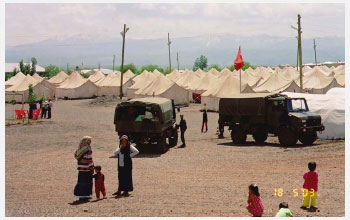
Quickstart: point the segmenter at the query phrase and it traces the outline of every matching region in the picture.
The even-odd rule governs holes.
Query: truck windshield
[[[301,98],[299,99],[288,99],[287,102],[287,107],[289,112],[299,112],[308,111],[308,108],[306,104],[305,99],[301,99]]]

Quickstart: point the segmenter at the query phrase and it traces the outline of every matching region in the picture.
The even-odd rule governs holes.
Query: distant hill
[[[250,62],[254,65],[263,65],[274,66],[280,64],[296,64],[297,44],[295,37],[283,37],[259,36],[241,37],[237,35],[214,35],[209,37],[188,37],[171,39],[172,43],[171,46],[172,66],[176,67],[176,52],[179,52],[180,68],[192,68],[195,59],[202,54],[208,57],[208,64],[218,64],[221,66],[227,66],[232,64],[237,52],[239,44],[241,46],[243,59]],[[71,67],[80,66],[83,61],[84,66],[94,66],[111,67],[114,53],[116,56],[116,66],[121,64],[121,37],[116,35],[116,39],[97,39],[82,37],[77,37],[65,39],[53,39],[40,42],[12,47],[6,47],[5,58],[6,62],[17,62],[22,59],[26,62],[31,57],[36,57],[40,65],[45,66],[52,64],[65,67],[68,62]],[[146,40],[126,39],[126,44],[125,63],[133,63],[138,66],[150,64],[157,64],[164,67],[168,67],[168,56],[167,39]],[[317,50],[317,62],[345,60],[345,38],[333,37],[335,38],[316,38]],[[313,39],[302,39],[303,57],[303,63],[314,62]]]

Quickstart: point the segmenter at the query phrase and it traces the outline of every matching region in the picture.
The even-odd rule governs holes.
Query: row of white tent
[[[300,83],[299,72],[293,67],[278,68],[273,69],[269,67],[259,67],[254,70],[250,68],[244,71],[231,71],[226,68],[219,72],[215,68],[208,71],[203,71],[199,69],[195,71],[186,70],[181,73],[176,70],[165,76],[157,70],[151,72],[145,71],[138,75],[133,74],[130,70],[123,74],[123,94],[129,98],[135,98],[153,96],[174,99],[176,104],[187,104],[193,100],[194,95],[200,96],[204,104],[205,102],[210,110],[218,110],[218,102],[221,97],[229,97],[240,93],[269,92],[300,92]],[[97,70],[87,79],[83,78],[79,73],[74,72],[69,76],[63,71],[47,81],[36,74],[30,76],[19,73],[5,82],[6,92],[15,92],[25,94],[25,102],[28,92],[28,85],[32,84],[35,92],[39,98],[43,95],[47,98],[87,98],[96,96],[111,95],[120,95],[120,89],[121,73],[110,72],[106,77],[102,72]],[[325,66],[317,66],[313,68],[303,67],[303,86],[304,92],[319,94],[324,94],[330,89],[334,87],[345,87],[345,66],[343,65],[336,68],[329,68]],[[10,101],[13,97],[7,96],[5,100]],[[21,97],[17,96],[15,100],[20,101]]]

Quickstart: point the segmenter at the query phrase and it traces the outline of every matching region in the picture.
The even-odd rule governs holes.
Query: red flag
[[[234,66],[236,70],[237,70],[241,69],[244,65],[243,59],[241,53],[241,51],[240,46],[239,48],[236,59],[235,58]]]

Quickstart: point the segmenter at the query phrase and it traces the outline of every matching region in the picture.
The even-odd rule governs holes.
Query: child
[[[247,210],[255,217],[261,217],[263,213],[264,208],[262,202],[259,192],[258,186],[255,184],[251,184],[249,187],[249,193],[248,200]]]
[[[279,210],[276,215],[275,217],[293,217],[291,212],[289,208],[288,207],[288,203],[284,202],[283,202],[279,204]]]
[[[106,198],[106,194],[104,182],[105,178],[103,173],[101,171],[101,166],[95,166],[94,169],[96,174],[93,175],[93,178],[95,178],[95,191],[97,199],[100,199],[100,192],[102,192],[104,200]]]
[[[310,200],[311,198],[311,203],[310,210],[316,210],[316,203],[318,187],[318,173],[315,171],[316,167],[316,162],[309,162],[308,164],[309,172],[305,172],[303,176],[304,180],[303,191],[304,189],[303,195],[303,203],[301,207],[299,208],[306,209],[310,204]]]

